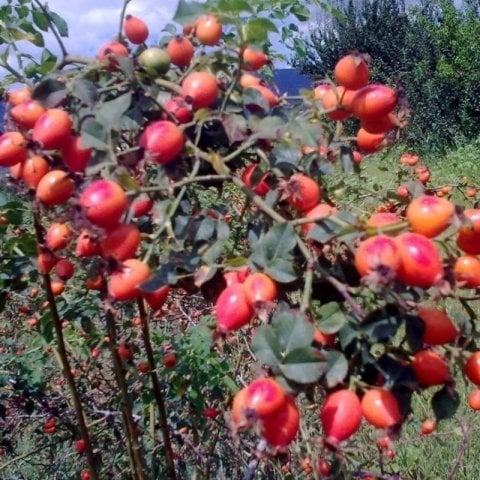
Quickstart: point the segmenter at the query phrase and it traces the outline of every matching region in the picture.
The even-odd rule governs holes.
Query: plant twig
[[[109,344],[112,356],[115,375],[119,387],[122,400],[122,404],[123,418],[126,429],[126,436],[131,448],[131,454],[133,459],[134,467],[133,473],[135,478],[139,480],[146,480],[145,468],[145,464],[138,439],[129,396],[128,389],[121,360],[118,353],[117,334],[114,315],[110,306],[105,307],[105,314],[109,338]]]
[[[453,480],[460,465],[464,455],[468,447],[470,438],[473,430],[473,426],[471,422],[466,428],[462,425],[463,438],[459,448],[454,462],[446,479],[447,480]]]
[[[77,420],[82,438],[85,442],[85,451],[90,472],[93,480],[98,480],[97,467],[97,462],[94,455],[88,428],[86,422],[80,397],[73,378],[63,335],[62,322],[59,315],[55,298],[51,286],[51,279],[49,273],[44,273],[42,276],[47,299],[52,317],[58,349],[58,354],[62,365],[63,373],[69,388]],[[36,235],[37,245],[40,247],[43,243],[43,230],[39,218],[38,212],[34,210],[34,227]]]
[[[261,440],[258,444],[254,453],[254,458],[250,461],[243,477],[243,480],[253,480],[254,476],[255,476],[256,470],[266,448],[267,441]]]
[[[164,445],[166,464],[166,470],[167,478],[171,480],[175,480],[176,476],[173,451],[171,443],[170,432],[164,398],[158,376],[156,370],[156,364],[151,343],[147,316],[143,299],[138,299],[137,303],[141,322],[142,339],[147,357],[149,368],[149,373],[151,380],[153,389],[153,393],[157,404],[159,416],[159,425],[162,432]]]
[[[118,33],[117,37],[119,41],[121,40],[122,36],[122,34],[124,19],[126,11],[126,9],[131,0],[124,0],[124,4],[123,4],[120,16],[119,23]]]

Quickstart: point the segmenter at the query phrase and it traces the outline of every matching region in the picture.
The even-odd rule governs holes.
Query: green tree
[[[372,59],[372,76],[374,80],[398,86],[403,90],[410,104],[415,106],[412,115],[412,122],[405,139],[412,144],[441,148],[457,143],[463,143],[477,137],[480,132],[478,86],[475,75],[480,65],[480,55],[475,45],[480,31],[480,22],[477,2],[466,2],[458,8],[453,0],[428,0],[408,9],[402,0],[383,0],[355,2],[351,0],[339,4],[338,9],[341,14],[334,17],[326,24],[312,30],[306,41],[307,53],[303,58],[297,57],[294,63],[304,72],[320,77],[331,74],[337,59],[352,50],[368,53]]]

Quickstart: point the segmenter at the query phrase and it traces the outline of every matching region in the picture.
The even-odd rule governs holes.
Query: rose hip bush
[[[402,425],[415,415],[411,398],[433,388],[432,413],[438,422],[453,415],[460,403],[455,381],[463,374],[472,385],[480,385],[480,353],[476,351],[476,314],[468,303],[476,298],[469,290],[480,287],[480,213],[470,201],[477,193],[467,188],[462,205],[452,200],[453,186],[432,187],[429,169],[412,153],[399,158],[398,190],[381,199],[369,192],[370,209],[352,208],[349,178],[362,170],[366,155],[391,145],[406,126],[406,100],[396,88],[371,81],[367,56],[356,52],[339,59],[334,76],[292,101],[272,84],[269,34],[278,31],[270,17],[282,19],[288,13],[304,21],[307,11],[296,2],[283,7],[265,2],[179,3],[174,21],[155,45],[145,21],[122,10],[121,32],[99,48],[96,59],[69,55],[61,39],[69,32],[63,20],[40,2],[18,1],[1,8],[11,21],[0,42],[17,55],[13,66],[4,54],[5,83],[22,83],[6,89],[6,129],[0,137],[0,165],[9,169],[9,185],[1,206],[2,290],[6,363],[2,389],[2,454],[14,458],[20,446],[18,428],[25,428],[51,456],[44,467],[66,455],[59,468],[75,472],[71,478],[209,478],[222,473],[229,478],[252,478],[258,468],[266,475],[290,475],[296,468],[294,458],[300,459],[303,472],[330,478],[373,478],[363,467],[361,446],[353,454],[347,447],[363,423],[388,445],[402,435]],[[61,57],[44,48],[40,61],[18,49],[17,40],[26,40],[42,48],[44,31],[51,31],[59,43]],[[446,301],[464,306],[465,318],[452,318],[445,310]],[[348,119],[359,125],[356,138],[344,137],[342,125]],[[477,394],[471,393],[470,406],[478,408]]]

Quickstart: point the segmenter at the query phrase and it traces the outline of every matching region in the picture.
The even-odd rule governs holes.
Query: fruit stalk
[[[93,450],[88,428],[86,422],[81,400],[72,374],[65,343],[63,335],[62,322],[59,315],[55,298],[51,286],[51,279],[49,273],[42,274],[44,287],[54,326],[59,356],[61,361],[64,376],[67,382],[70,392],[80,431],[82,439],[85,441],[85,451],[92,480],[100,480],[97,471],[97,462]],[[37,210],[34,213],[34,227],[36,235],[37,246],[40,247],[43,243],[43,233]]]
[[[171,443],[170,432],[164,398],[156,370],[156,365],[152,348],[147,317],[143,300],[139,298],[138,303],[139,314],[141,321],[141,325],[142,337],[149,366],[149,372],[152,384],[153,390],[159,413],[159,425],[162,432],[164,444],[167,474],[167,478],[171,480],[175,480],[176,477],[173,452]]]
[[[123,26],[126,9],[131,0],[124,0],[124,1],[121,12],[119,22],[119,26],[118,33],[117,37],[119,41],[121,41],[122,35]]]

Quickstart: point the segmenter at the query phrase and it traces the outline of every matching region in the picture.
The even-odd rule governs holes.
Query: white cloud
[[[69,26],[69,38],[64,40],[69,53],[94,56],[101,45],[112,38],[117,34],[119,26],[119,17],[123,3],[123,0],[104,0],[100,3],[96,0],[49,0],[49,8],[64,18]],[[172,18],[179,0],[134,0],[127,6],[127,13],[140,16],[148,25],[150,32],[149,44],[158,41],[160,31]]]

